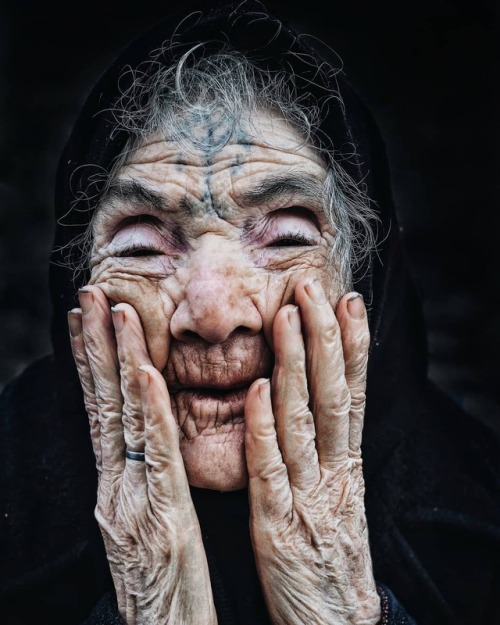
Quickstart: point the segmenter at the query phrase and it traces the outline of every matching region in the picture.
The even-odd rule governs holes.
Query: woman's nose
[[[185,286],[184,295],[171,319],[171,333],[174,338],[183,342],[189,342],[200,338],[210,343],[222,343],[234,333],[239,332],[254,335],[262,329],[262,318],[251,296],[251,275],[220,254],[203,256],[190,270],[190,277]]]

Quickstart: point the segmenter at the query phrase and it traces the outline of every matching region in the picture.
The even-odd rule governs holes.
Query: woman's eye
[[[131,257],[135,258],[142,257],[149,257],[161,255],[163,254],[163,252],[155,248],[141,246],[134,247],[128,248],[117,253],[117,257]]]
[[[311,246],[315,245],[315,241],[308,237],[300,233],[293,233],[284,233],[279,235],[270,243],[270,247],[290,247]]]

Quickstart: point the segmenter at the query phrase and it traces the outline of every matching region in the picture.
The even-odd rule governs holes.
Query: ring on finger
[[[126,458],[132,460],[145,462],[145,453],[143,452],[131,451],[133,450],[126,449]]]

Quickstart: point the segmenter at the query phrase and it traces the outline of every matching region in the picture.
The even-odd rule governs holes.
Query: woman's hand
[[[354,292],[344,296],[338,305],[336,317],[318,281],[303,282],[296,287],[296,306],[285,306],[279,311],[274,322],[273,335],[276,361],[271,383],[259,380],[252,385],[245,404],[246,432],[246,456],[249,475],[252,541],[261,584],[274,625],[309,624],[374,625],[380,621],[380,604],[373,577],[364,505],[364,486],[360,448],[365,402],[365,385],[369,335],[367,318],[362,298]]]
[[[132,306],[120,304],[111,311],[107,298],[98,287],[92,286],[79,291],[81,308],[70,312],[69,321],[72,347],[84,394],[99,477],[96,514],[101,530],[116,590],[120,614],[128,625],[158,625],[166,623],[202,625],[217,624],[207,563],[199,525],[192,501],[179,447],[177,425],[172,414],[168,392],[162,376],[151,364],[147,351],[140,319]],[[145,461],[125,458],[125,449],[145,453]]]

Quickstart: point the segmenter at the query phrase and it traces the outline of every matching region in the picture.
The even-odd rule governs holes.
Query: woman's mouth
[[[185,392],[188,392],[192,394],[194,398],[202,400],[211,400],[232,403],[243,400],[244,402],[249,385],[246,385],[241,387],[227,388],[217,388],[211,387],[186,389]]]
[[[174,394],[177,405],[188,405],[190,410],[193,414],[214,412],[217,416],[217,422],[226,422],[238,416],[242,416],[247,392],[250,385],[246,384],[230,387],[221,388],[216,386],[204,387],[190,387],[179,390]]]

